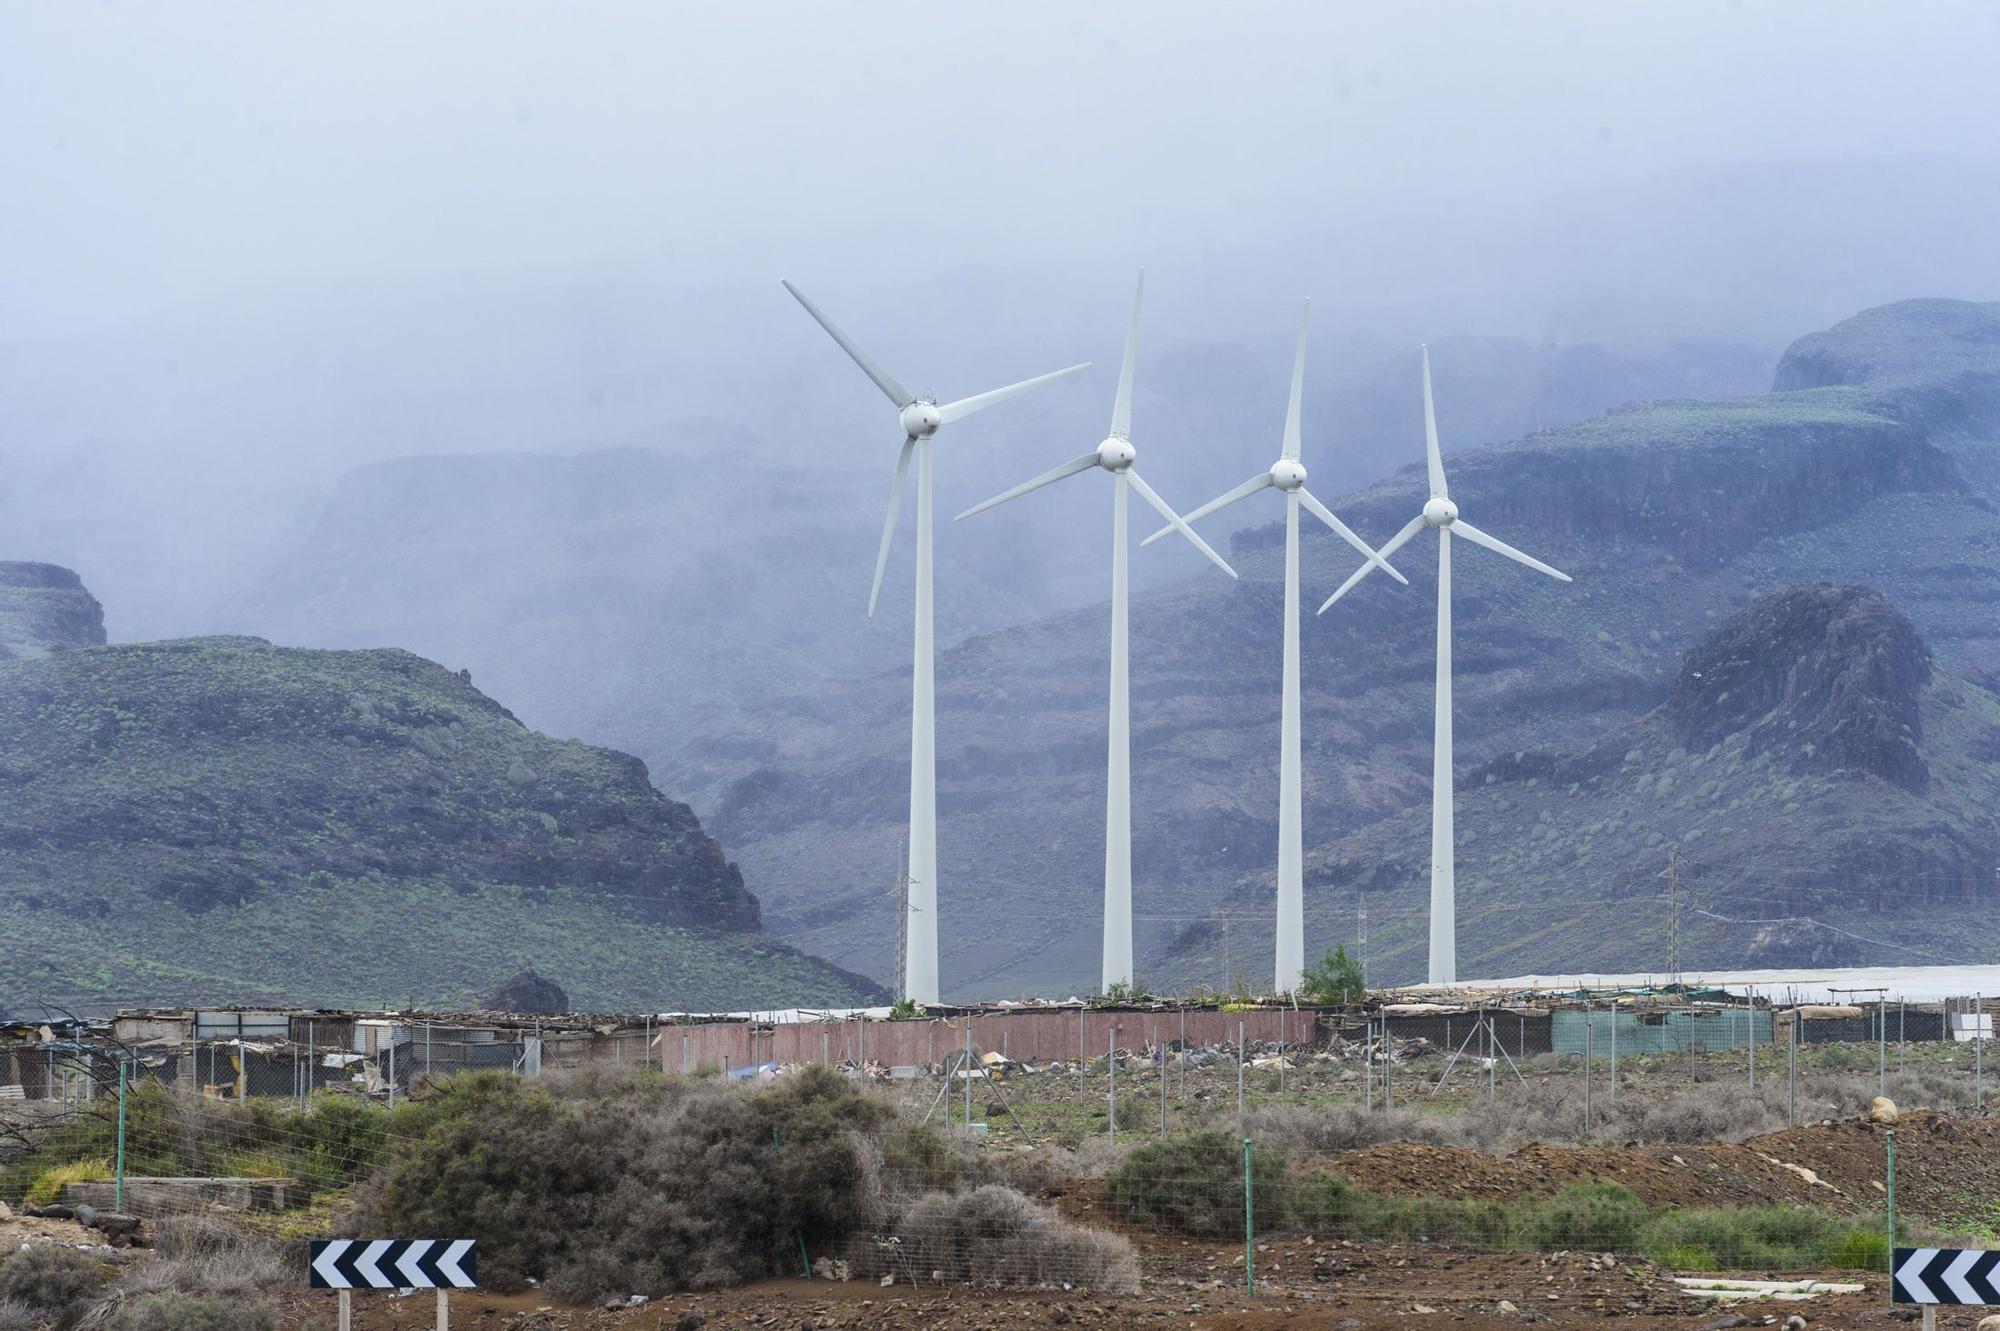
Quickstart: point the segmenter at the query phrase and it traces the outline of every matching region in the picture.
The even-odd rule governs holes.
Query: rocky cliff
[[[17,561],[0,561],[0,660],[47,655],[52,652],[101,644],[106,641],[102,608],[73,571],[51,564]]]

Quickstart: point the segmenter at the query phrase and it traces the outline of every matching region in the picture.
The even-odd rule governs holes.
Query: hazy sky
[[[1602,321],[1613,298],[1672,305],[1694,326],[1728,322],[1770,299],[1720,257],[1739,251],[1806,291],[1819,264],[1830,301],[1872,284],[1888,296],[1963,267],[1991,286],[1993,218],[2000,6],[1984,3],[1335,4],[936,4],[408,3],[144,5],[13,1],[0,10],[0,315],[8,341],[120,321],[185,299],[297,280],[642,259],[680,272],[909,269],[925,275],[1014,258],[1035,269],[1177,263],[1193,299],[1274,265],[1273,245],[1292,245],[1285,277],[1372,308],[1454,301],[1479,325]],[[1925,234],[1875,234],[1881,253],[1840,253],[1860,217],[1898,216],[1892,193],[1927,190]]]

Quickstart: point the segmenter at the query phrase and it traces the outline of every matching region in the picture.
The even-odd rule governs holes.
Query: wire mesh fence
[[[758,1239],[754,1272],[922,1283],[1028,1284],[1124,1291],[1150,1282],[1309,1291],[1338,1284],[1352,1245],[1397,1245],[1416,1252],[1587,1253],[1606,1264],[1642,1259],[1682,1270],[1881,1270],[1891,1242],[1889,1131],[1903,1132],[1904,1236],[1971,1221],[1950,1200],[1965,1193],[1964,1151],[2000,1151],[1985,1133],[1984,1038],[1889,1042],[1895,1013],[1868,1024],[1873,1043],[1810,1041],[1808,1023],[1739,1023],[1706,1047],[1713,1014],[1693,1013],[1650,1042],[1604,1012],[1541,1043],[1520,1016],[1498,1009],[1405,1023],[1379,1017],[1313,1023],[1305,1039],[1251,1038],[1247,1021],[1184,1041],[1172,1016],[1112,1031],[1101,1050],[1037,1062],[966,1038],[905,1077],[833,1057],[834,1030],[823,1031],[826,1070],[879,1106],[890,1127],[869,1127],[851,1210]],[[744,1101],[781,1091],[812,1066],[767,1059],[683,1078],[674,1029],[651,1030],[590,1060],[559,1058],[536,1035],[448,1037],[420,1022],[392,1025],[382,1040],[215,1039],[177,1050],[43,1049],[47,1062],[14,1060],[43,1093],[0,1100],[0,1201],[136,1215],[151,1225],[216,1216],[286,1242],[331,1235],[356,1190],[401,1152],[422,1152],[454,1121],[450,1090],[458,1074],[488,1072],[513,1085],[541,1085],[572,1113],[661,1122],[692,1082]],[[727,1138],[725,1153],[749,1170],[830,1169],[814,1142],[767,1128]],[[648,1174],[673,1132],[643,1128],[622,1165],[692,1207],[710,1201],[702,1175]],[[512,1130],[488,1119],[453,1140],[499,1150]],[[1864,1119],[1884,1088],[1901,1108],[1899,1125]],[[835,1137],[862,1131],[843,1120],[812,1129]]]

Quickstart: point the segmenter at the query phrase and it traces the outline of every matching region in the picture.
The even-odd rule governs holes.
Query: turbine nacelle
[[[1307,469],[1295,459],[1281,459],[1270,468],[1270,482],[1273,487],[1285,493],[1290,493],[1303,489],[1307,479]]]
[[[926,400],[913,401],[901,408],[899,418],[907,437],[921,439],[933,437],[943,422],[941,413],[936,403]]]
[[[1097,451],[1097,465],[1108,472],[1118,473],[1130,470],[1136,459],[1136,450],[1129,440],[1112,437],[1104,439]]]
[[[1433,528],[1448,528],[1455,522],[1458,516],[1457,506],[1447,498],[1440,496],[1427,500],[1422,511],[1422,521]]]

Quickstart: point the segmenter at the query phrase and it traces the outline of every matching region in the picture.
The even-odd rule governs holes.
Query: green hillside
[[[403,651],[328,652],[278,648],[255,638],[220,638],[80,649],[0,663],[0,902],[14,947],[0,984],[0,1001],[221,1001],[474,1003],[524,965],[557,978],[584,1008],[703,1007],[846,1002],[872,995],[873,985],[764,938],[756,899],[686,806],[662,797],[629,755],[532,733],[462,676]]]

